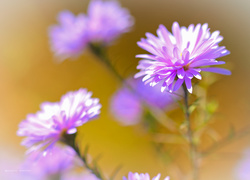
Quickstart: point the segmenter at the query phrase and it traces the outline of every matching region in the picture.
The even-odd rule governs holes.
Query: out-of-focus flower
[[[215,60],[218,58],[229,54],[230,52],[223,46],[219,46],[218,43],[222,41],[223,37],[219,35],[219,31],[217,31],[210,33],[207,23],[203,25],[199,24],[195,26],[192,23],[188,28],[179,26],[178,22],[174,22],[172,28],[173,35],[167,30],[165,26],[161,25],[157,31],[158,38],[150,33],[146,33],[147,39],[142,38],[138,45],[140,47],[151,53],[152,54],[142,54],[135,56],[138,58],[143,58],[136,68],[142,70],[134,76],[135,78],[144,76],[142,81],[151,85],[154,86],[160,82],[162,82],[162,86],[161,91],[167,90],[171,92],[177,90],[185,82],[187,88],[190,93],[192,93],[192,86],[191,79],[194,77],[198,79],[202,78],[200,74],[201,71],[207,71],[226,75],[230,75],[232,73],[226,69],[211,67],[202,67],[207,66],[224,64],[225,62]]]
[[[235,178],[238,180],[249,180],[250,178],[250,149],[249,149],[245,151],[243,157],[239,163],[237,165],[235,169]]]
[[[151,87],[148,85],[144,85],[142,81],[140,80],[128,79],[128,84],[133,88],[134,92],[129,89],[125,86],[123,87],[114,94],[111,100],[111,109],[112,113],[119,122],[124,125],[132,125],[137,124],[140,120],[143,114],[143,103],[146,103],[145,102],[151,106],[158,107],[156,108],[166,109],[171,106],[172,103],[174,103],[174,99],[178,99],[180,98],[176,95],[166,92],[164,93],[160,92],[160,88],[161,88],[160,84],[155,86],[156,87]]]
[[[60,179],[62,180],[101,180],[95,176],[96,175],[89,173],[87,173],[83,172],[85,173],[75,174],[69,174],[69,173],[65,175]]]
[[[123,177],[123,180],[151,180],[150,177],[148,173],[145,174],[141,174],[129,172],[128,177],[129,178]],[[156,177],[152,178],[152,180],[160,180],[160,175],[159,173]],[[168,180],[171,178],[167,177],[163,180]]]
[[[93,43],[109,44],[122,34],[128,32],[132,26],[133,24],[133,19],[128,10],[124,8],[123,9],[117,1],[108,1],[96,0],[92,0],[88,8],[88,12],[89,24],[88,23],[89,31],[89,41]]]
[[[78,16],[74,16],[71,12],[67,11],[62,11],[58,16],[59,25],[55,25],[49,28],[49,33],[51,48],[55,55],[56,56],[61,60],[68,59],[66,58],[76,57],[82,53],[88,42],[87,39],[87,19],[84,14],[79,14]]]
[[[59,140],[63,139],[64,135],[69,134],[74,134],[78,131],[76,128],[93,119],[99,115],[101,106],[99,103],[99,99],[95,98],[91,98],[92,94],[85,89],[79,89],[78,91],[68,92],[66,95],[62,96],[61,101],[56,103],[46,102],[41,104],[41,110],[34,114],[29,114],[26,119],[20,123],[19,128],[17,135],[26,137],[21,144],[29,148],[28,152],[36,150],[42,148],[46,150],[53,146]]]
[[[127,9],[121,7],[119,3],[115,1],[92,0],[88,8],[88,13],[86,17],[84,14],[79,14],[78,16],[74,16],[71,12],[67,11],[61,12],[58,16],[59,25],[55,25],[49,28],[49,33],[51,48],[54,53],[61,61],[69,58],[73,58],[79,56],[83,51],[87,45],[91,43],[96,44],[101,46],[110,44],[111,43],[122,34],[128,32],[131,28],[134,22],[132,17]]]
[[[37,179],[31,172],[31,169],[29,168],[21,167],[22,160],[21,155],[15,148],[6,148],[6,145],[2,145],[0,151],[0,179],[3,180],[35,180],[33,179],[39,180],[43,180],[38,177]]]
[[[46,156],[41,156],[41,153],[38,151],[33,152],[29,154],[29,155],[25,161],[22,166],[22,168],[27,169],[29,169],[31,174],[40,178],[41,179],[48,179],[54,177],[61,177],[71,169],[78,163],[80,164],[80,161],[76,155],[75,151],[67,146],[58,146],[56,145],[48,152]]]
[[[111,104],[110,106],[112,114],[115,116],[116,120],[120,122],[123,125],[133,125],[139,123],[141,117],[143,112],[143,108],[141,103],[137,96],[132,93],[131,91],[126,88],[121,88],[123,89],[118,90],[113,96],[111,100]]]

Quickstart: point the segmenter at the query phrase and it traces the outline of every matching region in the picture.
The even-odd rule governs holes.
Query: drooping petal
[[[185,76],[185,72],[183,68],[177,70],[177,75],[179,79],[183,79]]]
[[[192,93],[192,89],[193,91],[192,86],[191,79],[190,79],[186,77],[185,80],[186,87],[189,92]]]
[[[200,80],[202,79],[202,78],[199,72],[193,69],[189,69],[188,72],[192,73],[194,77],[195,77]]]
[[[198,60],[194,62],[193,61],[190,65],[190,67],[196,67],[205,66],[218,65],[225,64],[225,62],[224,61],[220,61],[212,60],[205,59],[203,60]]]
[[[177,91],[183,83],[184,81],[184,79],[178,79],[175,84],[173,90],[173,91]]]
[[[231,71],[228,70],[223,68],[209,67],[207,68],[201,68],[202,71],[212,72],[225,75],[231,75]]]

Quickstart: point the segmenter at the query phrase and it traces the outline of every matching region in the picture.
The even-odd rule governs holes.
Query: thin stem
[[[49,179],[57,180],[61,180],[62,179],[61,176],[61,172],[59,173],[54,174],[50,176],[49,175]]]
[[[66,134],[63,137],[63,139],[61,141],[73,148],[79,157],[83,162],[86,168],[93,174],[98,178],[101,180],[106,180],[103,176],[101,172],[97,166],[96,165],[92,166],[88,163],[87,158],[87,153],[85,153],[82,155],[78,146],[75,141],[76,137],[76,134],[70,134],[72,135]]]
[[[186,87],[183,83],[184,97],[184,101],[185,113],[186,123],[188,128],[187,135],[190,147],[190,156],[192,165],[193,173],[193,180],[198,180],[199,178],[199,168],[198,161],[197,155],[198,157],[197,150],[196,146],[193,140],[193,134],[191,122],[190,117],[189,107],[188,98],[188,92]]]
[[[214,144],[201,153],[201,157],[205,157],[211,154],[227,145],[233,141],[234,141],[249,134],[250,134],[250,127],[248,126],[244,128],[239,131],[233,135],[230,135],[219,141]]]
[[[118,73],[114,67],[110,62],[107,56],[105,49],[105,47],[103,46],[91,44],[89,44],[90,49],[93,53],[95,55],[103,62],[110,71],[114,74],[117,79],[118,77],[118,80],[123,82],[124,81],[122,76]]]

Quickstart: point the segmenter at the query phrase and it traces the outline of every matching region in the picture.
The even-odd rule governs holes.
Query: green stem
[[[99,167],[94,166],[93,168],[88,162],[87,159],[86,154],[82,155],[78,146],[75,141],[76,137],[76,134],[70,134],[72,135],[66,134],[63,137],[63,139],[61,141],[73,148],[77,154],[83,162],[86,168],[93,174],[98,178],[101,180],[106,180],[103,176],[101,172],[98,168]]]
[[[184,99],[185,115],[187,127],[188,127],[187,136],[189,142],[190,148],[190,157],[192,166],[193,174],[193,180],[198,180],[199,178],[199,172],[198,157],[197,148],[193,140],[193,134],[191,122],[190,117],[189,107],[188,98],[188,91],[185,85],[183,84],[184,95]]]
[[[232,135],[230,135],[219,141],[214,144],[201,153],[201,157],[205,157],[211,154],[227,145],[231,143],[231,142],[236,140],[242,137],[244,137],[249,134],[250,134],[250,127],[248,126],[247,126],[236,133]]]
[[[105,46],[90,44],[89,45],[90,49],[93,53],[95,55],[103,62],[110,71],[114,74],[116,78],[118,78],[119,81],[124,82],[124,80],[122,76],[118,73],[114,67],[110,62],[108,58],[106,53]]]

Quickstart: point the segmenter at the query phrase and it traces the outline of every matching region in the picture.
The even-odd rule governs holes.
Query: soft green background
[[[145,133],[139,132],[133,127],[122,127],[113,120],[109,112],[109,99],[119,86],[114,77],[88,52],[75,61],[66,61],[60,64],[56,63],[49,49],[47,30],[49,26],[56,23],[56,17],[59,11],[67,9],[75,13],[86,12],[87,0],[0,0],[0,80],[1,84],[0,91],[0,160],[5,159],[9,164],[8,155],[12,159],[22,159],[25,149],[19,145],[22,138],[16,136],[16,132],[19,122],[25,118],[26,114],[36,112],[39,108],[39,104],[44,101],[58,101],[62,95],[71,90],[76,90],[83,87],[93,92],[93,96],[99,98],[103,106],[100,118],[85,125],[80,129],[83,144],[90,144],[90,152],[93,157],[102,154],[100,165],[105,172],[110,173],[117,165],[122,164],[123,168],[118,175],[120,177],[129,171],[148,172],[153,176],[160,172],[163,176],[174,174],[171,169],[166,169],[161,161],[157,159]],[[227,61],[227,66],[232,69],[232,76],[224,77],[209,90],[210,97],[217,98],[220,103],[219,113],[216,124],[217,129],[225,134],[231,122],[237,129],[250,123],[250,96],[249,92],[250,88],[249,81],[250,62],[249,58],[250,36],[249,9],[250,1],[244,0],[211,0],[207,1],[199,0],[121,0],[122,5],[130,10],[135,19],[135,26],[131,32],[122,36],[109,50],[110,57],[122,76],[126,77],[130,74],[135,72],[135,68],[138,60],[134,58],[136,54],[144,52],[135,44],[146,32],[155,32],[159,24],[164,24],[169,30],[174,21],[178,21],[181,26],[187,26],[192,23],[208,23],[211,31],[220,30],[224,39],[222,43],[231,51],[230,55],[221,59]],[[248,136],[228,145],[216,154],[206,159],[201,172],[201,180],[233,180],[233,170],[236,164],[241,157],[241,153],[245,148],[250,147],[250,137]],[[2,174],[4,169],[0,169]]]

